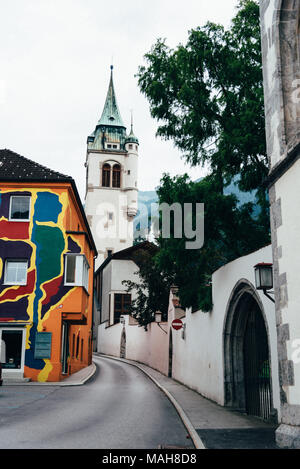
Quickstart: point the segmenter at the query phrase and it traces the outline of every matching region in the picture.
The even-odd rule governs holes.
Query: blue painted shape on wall
[[[62,205],[59,201],[59,197],[55,194],[48,192],[38,192],[34,210],[34,221],[43,222],[50,222],[57,223],[58,217],[62,210]]]

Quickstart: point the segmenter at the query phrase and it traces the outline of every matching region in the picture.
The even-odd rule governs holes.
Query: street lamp
[[[162,322],[162,313],[160,312],[156,312],[155,315],[155,322],[158,323]]]
[[[268,294],[273,292],[269,292],[267,291],[273,288],[273,278],[272,263],[267,263],[261,262],[263,263],[259,263],[254,266],[255,270],[255,277],[256,289],[258,290],[262,290],[265,295],[273,302],[275,303],[275,300]]]
[[[162,328],[160,323],[162,322],[162,313],[158,311],[156,312],[155,313],[155,322],[160,328],[162,330],[167,334],[167,331]]]

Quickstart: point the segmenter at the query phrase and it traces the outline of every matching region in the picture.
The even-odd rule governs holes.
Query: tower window
[[[111,168],[109,164],[104,164],[102,170],[102,187],[110,187],[110,178]]]
[[[131,144],[129,144],[129,149],[132,149],[133,147],[133,145]]]
[[[116,164],[113,167],[113,178],[112,185],[115,189],[116,188],[120,187],[121,183],[121,169],[120,165]]]

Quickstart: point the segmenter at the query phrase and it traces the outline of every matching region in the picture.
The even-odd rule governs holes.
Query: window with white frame
[[[30,196],[11,196],[10,199],[10,204],[9,219],[12,221],[29,221],[30,215],[30,200],[31,200]]]
[[[88,292],[89,276],[89,265],[84,255],[67,254],[65,258],[65,286],[83,286]]]
[[[5,270],[4,283],[7,285],[27,285],[27,280],[28,260],[19,260],[11,259],[6,261],[5,266]]]

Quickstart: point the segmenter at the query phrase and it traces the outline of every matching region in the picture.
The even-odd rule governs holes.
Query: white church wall
[[[216,271],[213,276],[213,311],[209,313],[187,311],[182,320],[185,325],[185,339],[182,335],[182,330],[176,331],[172,329],[173,348],[172,373],[173,378],[198,392],[202,395],[224,406],[224,330],[229,299],[237,283],[242,279],[254,285],[254,265],[260,262],[272,262],[271,245],[262,249],[247,256],[237,259]],[[169,337],[172,320],[177,316],[172,299],[174,294],[170,293],[169,321],[160,326],[168,333],[163,332],[156,323],[149,324],[147,333],[142,327],[129,324],[129,317],[125,318],[126,342],[126,358],[146,364],[167,375],[169,363]],[[257,292],[264,310],[269,338],[271,365],[273,400],[274,407],[279,411],[279,394],[276,323],[273,303],[263,293]],[[105,329],[106,325],[102,324],[99,328],[99,334],[98,351],[109,355],[120,356],[120,343],[123,326],[119,324]],[[119,270],[119,276],[114,286],[118,287],[122,274]]]
[[[126,346],[126,359],[133,360],[145,364],[167,375],[168,365],[168,344],[167,335],[154,323],[149,325],[146,332],[144,328],[137,325],[129,325],[129,316],[125,316]],[[104,323],[99,326],[98,337],[98,352],[108,355],[120,357],[120,347],[123,328],[123,324],[116,324],[107,328],[108,323]],[[167,330],[167,323],[161,326]]]
[[[184,384],[197,391],[204,396],[224,406],[224,367],[223,334],[225,325],[227,304],[236,284],[243,278],[254,285],[254,265],[260,262],[272,262],[272,255],[271,246],[266,247],[247,256],[242,257],[224,266],[213,274],[213,311],[209,313],[198,312],[192,313],[188,310],[186,318],[182,321],[186,322],[186,339],[182,340],[180,331],[173,331],[173,377]],[[268,329],[271,361],[272,386],[273,390],[273,405],[279,411],[280,403],[278,378],[277,340],[275,310],[274,305],[263,293],[257,292],[263,306]],[[174,316],[174,309],[170,319]]]

